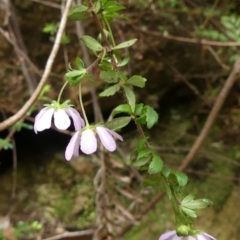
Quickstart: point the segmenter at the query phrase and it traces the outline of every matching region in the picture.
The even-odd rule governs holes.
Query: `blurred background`
[[[129,49],[131,60],[125,71],[128,76],[136,74],[147,78],[146,88],[136,90],[138,100],[151,106],[159,113],[159,123],[151,130],[146,130],[152,138],[151,142],[156,148],[166,165],[175,168],[179,166],[193,145],[223,86],[231,71],[233,64],[240,56],[240,2],[236,0],[122,0],[118,1],[127,8],[121,12],[128,18],[115,20],[111,27],[118,43],[134,38],[138,39],[137,43]],[[63,37],[62,43],[46,86],[38,103],[31,110],[23,122],[11,129],[0,132],[0,228],[14,229],[19,236],[12,238],[11,230],[6,239],[42,239],[62,233],[64,230],[73,231],[88,229],[94,225],[95,215],[95,199],[93,180],[99,166],[94,158],[83,155],[67,163],[64,158],[64,151],[70,138],[69,132],[61,133],[53,129],[36,134],[32,129],[34,117],[43,104],[57,98],[60,89],[64,82],[64,75],[67,71],[69,62],[73,63],[76,57],[84,58],[79,42],[74,21],[69,20]],[[238,212],[240,208],[240,85],[238,79],[231,90],[207,137],[186,171],[190,180],[185,195],[193,191],[197,196],[211,199],[215,204],[209,209],[201,211],[196,222],[196,227],[209,233],[220,240],[240,240],[240,216]],[[53,44],[61,16],[64,1],[50,0],[1,0],[0,5],[0,122],[16,113],[24,104],[36,87],[40,79]],[[163,198],[132,228],[126,234],[123,238],[133,240],[156,239],[166,230],[174,229],[174,220],[171,208],[167,198]],[[121,132],[125,141],[118,145],[128,157],[138,141],[138,136],[134,123]],[[98,98],[105,119],[107,119],[113,108],[123,100],[121,94],[108,98]],[[83,86],[84,101],[90,121],[94,121],[92,106],[92,98],[88,84]],[[86,35],[97,37],[98,31],[91,18],[81,23]],[[62,96],[63,100],[70,99],[79,108],[77,90],[68,87]],[[161,190],[157,187],[146,191],[142,206],[154,197]],[[103,90],[102,81],[98,78],[99,70],[93,70],[98,94]],[[141,192],[144,188],[134,177],[132,184]],[[84,238],[79,237],[74,239],[91,239],[90,235]],[[90,54],[90,60],[94,61],[94,56]],[[149,177],[140,172],[142,178]]]

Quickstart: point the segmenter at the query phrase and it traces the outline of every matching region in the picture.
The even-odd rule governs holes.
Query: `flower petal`
[[[206,238],[206,240],[208,240],[208,239],[209,238],[209,239],[211,239],[215,240],[217,239],[212,236],[206,233],[201,234]],[[207,237],[208,237],[207,239],[206,236]]]
[[[197,238],[196,237],[190,236],[189,237],[188,235],[187,240],[196,240]],[[198,237],[200,235],[196,236]],[[198,240],[200,240],[199,237]],[[201,238],[201,240],[202,240],[202,239]]]
[[[76,132],[72,137],[67,147],[65,152],[65,156],[66,160],[70,161],[73,155],[76,156],[78,155],[77,151],[79,146],[80,136],[79,137],[79,132]]]
[[[109,132],[107,128],[103,127],[99,127],[101,126],[97,127],[96,126],[96,130],[99,137],[103,145],[108,151],[112,152],[116,150],[116,145],[115,141],[112,136],[110,132]]]
[[[73,108],[69,107],[64,110],[72,117],[74,125],[76,131],[78,131],[83,127],[85,126],[84,120],[81,117],[78,111]]]
[[[69,117],[65,111],[64,109],[58,109],[54,111],[54,123],[57,128],[61,130],[65,130],[69,127],[71,123]]]
[[[53,108],[45,107],[47,108],[43,108],[35,118],[34,130],[36,134],[37,132],[38,131],[42,131],[51,127],[51,121],[54,110]]]
[[[81,151],[86,154],[91,154],[97,150],[97,143],[96,136],[94,134],[93,130],[89,129],[84,130],[82,133],[80,144]]]
[[[160,236],[159,240],[173,240],[173,237],[177,236],[176,233],[176,231],[171,231],[167,232],[163,234]]]
[[[123,140],[122,136],[118,134],[118,133],[109,129],[105,128],[110,134],[122,141],[123,141]]]

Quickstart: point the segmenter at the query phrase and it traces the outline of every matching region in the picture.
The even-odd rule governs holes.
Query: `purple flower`
[[[35,133],[42,131],[51,127],[52,117],[54,117],[54,124],[58,129],[62,130],[66,130],[70,125],[71,124],[70,117],[73,119],[74,126],[76,131],[80,130],[85,124],[84,125],[84,120],[82,119],[80,115],[75,109],[71,107],[61,108],[56,109],[51,107],[45,107],[37,114],[35,118],[34,129]]]
[[[195,236],[185,236],[187,237],[179,236],[177,235],[176,231],[170,231],[165,233],[160,236],[159,240],[212,240],[210,239],[216,240],[215,238],[210,235],[206,233],[202,233],[198,234]]]
[[[84,130],[80,136],[78,131],[73,135],[66,149],[65,153],[65,157],[67,160],[71,160],[72,156],[79,156],[79,146],[81,150],[81,151],[86,154],[90,154],[94,153],[97,149],[97,140],[96,135],[94,130],[90,129],[89,129]],[[113,131],[102,126],[97,126],[96,128],[96,132],[98,135],[103,145],[108,151],[112,152],[116,150],[116,143],[113,137],[115,137],[122,141],[123,141],[123,138],[117,133]]]

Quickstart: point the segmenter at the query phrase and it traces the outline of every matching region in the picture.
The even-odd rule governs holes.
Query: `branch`
[[[51,237],[43,239],[44,240],[58,240],[68,238],[78,237],[85,236],[91,236],[93,234],[93,230],[91,229],[87,230],[84,230],[72,232],[69,232],[67,231],[63,233],[56,236]]]
[[[235,81],[240,74],[240,59],[238,59],[235,63],[233,68],[222,89],[210,113],[204,125],[200,134],[196,140],[188,154],[182,163],[179,167],[178,170],[182,171],[183,170],[187,167],[198,150],[206,137],[216,118],[227,96]]]
[[[169,35],[165,35],[160,32],[152,31],[148,31],[142,30],[138,28],[133,26],[133,28],[146,34],[154,36],[161,37],[171,40],[179,41],[182,42],[193,43],[198,44],[215,46],[224,47],[233,47],[240,46],[240,42],[226,42],[214,41],[203,39],[189,38],[177,36]]]
[[[50,73],[56,56],[60,46],[61,42],[62,35],[66,25],[67,19],[67,15],[70,9],[73,0],[67,0],[66,6],[61,19],[60,24],[52,50],[46,64],[45,69],[43,73],[43,75],[36,89],[30,98],[20,110],[15,114],[6,120],[0,123],[0,131],[5,129],[9,127],[15,123],[22,118],[37,99],[47,80]]]

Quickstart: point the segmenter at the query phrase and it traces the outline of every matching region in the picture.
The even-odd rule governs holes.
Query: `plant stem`
[[[83,115],[86,125],[87,126],[89,126],[90,125],[88,121],[84,107],[82,100],[82,92],[81,87],[82,83],[80,83],[79,86],[79,100]]]
[[[60,103],[61,96],[65,87],[67,86],[68,82],[67,80],[62,87],[58,96],[57,102]]]

